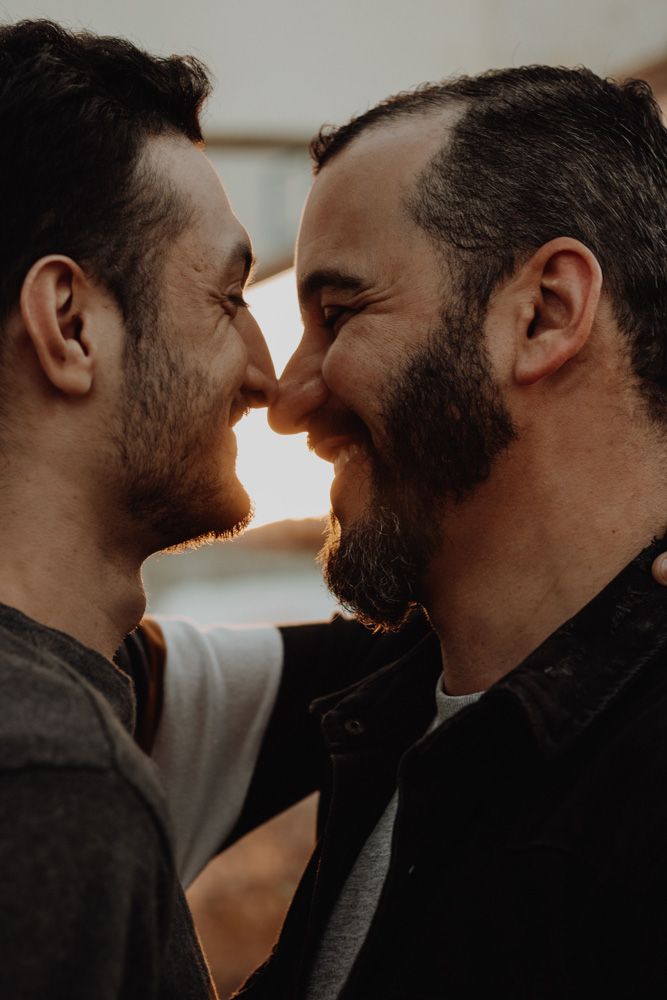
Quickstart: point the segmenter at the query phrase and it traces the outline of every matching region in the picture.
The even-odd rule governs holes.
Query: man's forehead
[[[417,115],[372,129],[358,137],[326,164],[315,180],[305,206],[297,246],[297,271],[299,283],[305,291],[311,286],[310,272],[342,268],[348,274],[363,274],[371,259],[392,250],[386,243],[408,242],[413,229],[417,237],[417,228],[407,216],[406,197],[414,185],[419,174],[446,140],[454,116],[440,114],[436,115]]]
[[[182,248],[198,271],[205,270],[208,265],[220,271],[220,281],[243,274],[247,276],[254,262],[250,239],[246,230],[234,213],[217,172],[201,148],[182,137],[164,136],[149,140],[145,151],[148,162],[171,183],[176,194],[189,209],[191,218],[181,240]]]
[[[307,231],[311,222],[318,222],[318,212],[322,211],[333,222],[344,212],[373,215],[373,211],[386,212],[393,205],[397,211],[401,207],[402,198],[412,187],[420,173],[446,141],[459,112],[448,109],[437,114],[422,114],[399,118],[381,126],[374,126],[354,139],[325,165],[315,179],[304,210],[302,232]]]
[[[346,157],[348,161],[363,160],[367,155],[383,160],[387,165],[398,161],[403,166],[415,165],[429,158],[444,142],[461,113],[460,107],[451,106],[428,112],[403,113],[394,118],[373,124],[363,131],[346,147],[330,161],[330,166]]]
[[[461,108],[444,108],[435,113],[403,115],[383,123],[373,125],[356,137],[324,166],[314,182],[313,188],[325,187],[327,180],[348,183],[353,180],[357,186],[376,184],[379,177],[385,181],[383,189],[389,188],[391,184],[407,185],[428,163],[437,152],[447,141],[453,126],[461,115]]]

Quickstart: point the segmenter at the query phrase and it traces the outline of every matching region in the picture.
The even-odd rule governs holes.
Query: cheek
[[[327,353],[322,368],[322,375],[329,389],[342,404],[355,412],[367,421],[379,408],[378,386],[383,380],[383,359],[362,340],[340,337],[331,347]]]
[[[330,388],[342,398],[352,391],[357,396],[361,393],[366,393],[369,403],[378,395],[379,389],[404,367],[411,347],[416,340],[413,330],[403,330],[386,317],[367,318],[362,316],[353,319],[342,328],[338,336],[326,353],[322,367],[323,375]]]
[[[221,329],[211,343],[207,358],[205,362],[205,368],[210,377],[224,384],[236,386],[243,378],[248,361],[247,351],[243,340],[233,326],[228,325],[225,329]]]

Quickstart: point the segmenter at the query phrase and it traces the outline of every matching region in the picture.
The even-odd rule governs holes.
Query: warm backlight
[[[255,503],[255,526],[286,518],[301,518],[324,515],[329,510],[329,490],[332,477],[332,466],[307,451],[305,433],[287,437],[274,434],[268,427],[265,410],[253,411],[238,424],[235,430],[239,448],[237,463],[238,476]],[[268,343],[277,372],[281,372],[301,337],[301,326],[292,269],[249,287],[246,297]]]

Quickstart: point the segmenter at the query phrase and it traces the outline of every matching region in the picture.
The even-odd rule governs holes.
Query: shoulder
[[[150,993],[174,918],[178,889],[168,841],[147,802],[118,771],[77,767],[32,766],[19,770],[0,772],[0,809],[7,820],[0,829],[0,904],[3,916],[0,932],[0,995],[90,997],[104,983],[122,981],[133,984],[132,995]]]
[[[97,770],[86,767],[55,767],[33,764],[23,769],[0,771],[0,799],[4,816],[12,816],[12,822],[0,831],[0,857],[14,858],[9,867],[3,867],[7,880],[20,869],[42,872],[42,879],[61,879],[64,871],[82,878],[85,871],[126,870],[122,878],[131,880],[137,869],[158,869],[171,866],[169,846],[162,824],[144,795],[119,771],[113,769]]]
[[[1,765],[4,770],[23,767],[30,764],[107,766],[110,760],[109,739],[100,720],[105,713],[102,699],[65,664],[48,655],[44,656],[19,638],[4,633],[0,645],[0,698],[3,708],[0,718]]]
[[[19,637],[3,633],[0,649],[0,775],[47,768],[55,782],[55,773],[68,771],[97,772],[112,772],[127,786],[129,795],[139,794],[161,820],[165,812],[161,788],[154,766],[136,746],[105,698],[73,669],[57,658],[40,652]],[[61,774],[59,782],[68,780]]]

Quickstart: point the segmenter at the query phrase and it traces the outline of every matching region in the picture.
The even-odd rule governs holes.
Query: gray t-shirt
[[[146,997],[162,1000],[208,1000],[215,994],[182,891],[176,880],[167,829],[166,803],[153,765],[131,740],[135,704],[131,679],[99,654],[69,636],[39,624],[17,610],[0,604],[0,869],[0,997],[81,1000],[127,1000]]]
[[[363,943],[375,913],[390,863],[392,836],[398,805],[398,790],[392,798],[360,853],[333,909],[318,949],[308,985],[307,1000],[337,1000]],[[436,690],[436,717],[430,727],[430,731],[479,698],[482,692],[459,696],[450,696],[444,693],[439,680]]]

